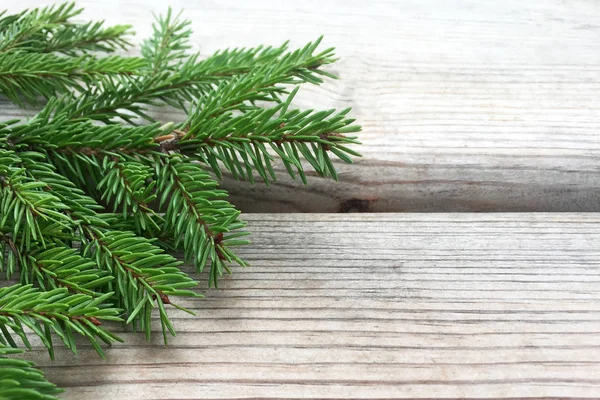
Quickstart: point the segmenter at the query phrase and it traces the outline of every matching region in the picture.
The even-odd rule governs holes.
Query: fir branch
[[[130,25],[117,25],[109,27],[104,27],[104,21],[98,22],[91,22],[81,25],[65,25],[53,32],[41,52],[48,53],[58,52],[70,56],[74,56],[80,53],[84,53],[96,51],[109,53],[119,49],[126,49],[132,44],[125,38],[133,33]]]
[[[0,398],[5,399],[38,400],[59,400],[55,395],[64,392],[53,384],[46,380],[42,371],[36,368],[34,364],[25,360],[9,358],[7,355],[13,355],[22,353],[22,350],[0,345]]]
[[[149,206],[153,199],[153,183],[144,192],[136,193],[146,185],[142,180],[128,181],[132,176],[131,167],[136,166],[139,172],[143,161],[148,165],[152,162],[152,155],[160,151],[160,145],[154,142],[154,137],[161,134],[162,130],[157,124],[141,127],[132,127],[115,125],[107,126],[92,125],[89,121],[82,123],[73,123],[68,121],[50,120],[39,116],[28,124],[9,127],[5,128],[6,136],[16,146],[25,146],[42,154],[43,161],[51,164],[50,168],[55,169],[64,177],[86,190],[86,194],[99,201],[106,200],[116,208],[125,205],[122,209],[124,216],[131,210],[141,210],[143,214],[133,216],[140,227],[137,231],[145,230],[147,224],[156,228],[153,218],[155,214]],[[74,212],[86,211],[85,207],[72,204]],[[129,187],[118,186],[128,182]],[[111,189],[104,192],[104,188]],[[74,197],[67,193],[67,197]]]
[[[217,51],[211,56],[204,60],[198,61],[199,54],[194,55],[190,57],[191,63],[196,65],[196,67],[202,70],[204,74],[223,78],[227,78],[247,73],[254,68],[267,65],[273,65],[279,58],[285,54],[288,49],[288,42],[284,42],[281,46],[276,47],[268,46],[260,46],[253,48],[238,48],[221,50]]]
[[[286,45],[274,49],[270,47],[219,52],[205,61],[198,61],[198,55],[190,56],[186,61],[179,64],[174,71],[166,70],[156,74],[137,76],[119,76],[117,80],[110,77],[101,80],[100,85],[80,96],[67,96],[49,105],[43,112],[47,115],[53,115],[72,120],[88,118],[110,123],[117,117],[133,124],[132,116],[124,111],[134,114],[148,121],[154,121],[146,112],[146,105],[158,105],[162,103],[187,111],[187,103],[196,101],[213,92],[219,83],[249,73],[253,93],[242,99],[249,101],[279,101],[279,96],[287,93],[287,89],[279,85],[309,82],[317,85],[323,81],[320,76],[335,77],[320,68],[334,62],[333,49],[327,49],[317,54],[313,54],[320,43],[321,37],[314,43],[310,43],[301,50],[285,53]]]
[[[0,53],[5,53],[16,50],[23,52],[49,53],[56,52],[71,56],[92,51],[112,52],[119,48],[125,49],[131,45],[126,36],[133,34],[129,25],[118,25],[110,27],[104,27],[103,21],[80,24],[72,22],[71,19],[81,13],[83,9],[75,9],[74,3],[64,3],[58,6],[53,6],[12,15],[7,15],[0,19]]]
[[[93,296],[100,296],[102,290],[113,278],[108,272],[98,269],[95,262],[78,254],[76,249],[59,245],[51,245],[44,248],[38,248],[31,251],[24,257],[27,261],[21,273],[21,280],[23,284],[35,283],[43,290],[49,290],[64,287],[71,293],[81,293]]]
[[[177,267],[180,263],[164,253],[158,248],[128,232],[109,231],[102,228],[108,224],[97,216],[92,217],[88,214],[94,212],[89,209],[85,221],[74,221],[82,231],[83,237],[71,236],[87,243],[84,252],[95,256],[95,265],[105,268],[113,275],[111,277],[91,266],[85,259],[77,256],[67,249],[51,245],[44,250],[38,249],[26,257],[27,263],[23,264],[22,277],[25,282],[30,282],[35,276],[40,287],[65,287],[74,292],[89,293],[92,288],[96,288],[107,283],[114,277],[117,283],[113,285],[109,284],[110,290],[115,291],[118,304],[123,306],[130,314],[128,321],[141,326],[150,336],[150,312],[154,305],[158,306],[164,331],[174,333],[174,329],[168,319],[164,304],[172,304],[168,296],[196,296],[195,293],[184,289],[196,286],[198,284],[181,272]],[[68,197],[64,191],[72,188],[60,181],[47,189],[54,195]],[[62,258],[71,257],[66,266],[54,258],[47,259],[49,255],[57,255],[53,252],[57,252]],[[56,179],[51,167],[46,165],[41,171],[47,175]],[[123,243],[111,239],[118,235],[122,238],[131,238]],[[132,259],[121,258],[120,253],[132,254]],[[34,176],[40,177],[40,169],[32,169]],[[88,221],[101,221],[103,224],[90,225]],[[129,289],[133,285],[136,289],[136,293],[132,295]],[[127,249],[135,247],[135,254]],[[73,218],[77,214],[67,212]],[[32,158],[40,157],[39,153]]]
[[[28,247],[32,241],[40,241],[44,244],[44,227],[53,223],[68,229],[72,222],[68,216],[61,212],[68,208],[57,197],[45,190],[48,184],[42,182],[37,182],[28,176],[25,169],[16,165],[22,161],[14,152],[0,149],[0,209],[2,213],[0,217],[0,230],[11,229],[12,237],[20,243],[21,248]]]
[[[161,138],[162,146],[180,151],[184,154],[197,154],[220,177],[222,173],[220,164],[224,165],[236,179],[246,179],[253,181],[252,173],[255,169],[265,182],[269,182],[269,175],[275,180],[272,164],[273,157],[267,150],[266,144],[280,157],[290,175],[295,178],[297,172],[305,184],[306,178],[301,160],[302,156],[320,176],[330,176],[337,180],[337,175],[328,153],[332,153],[345,162],[351,163],[352,159],[348,155],[361,156],[344,145],[351,144],[359,144],[355,137],[346,134],[360,131],[360,126],[353,125],[354,119],[346,118],[349,108],[336,113],[334,109],[319,112],[294,110],[288,109],[297,91],[297,87],[285,101],[271,108],[260,108],[248,109],[242,114],[233,114],[247,95],[247,90],[239,89],[236,80],[226,84],[224,97],[214,95],[206,99],[189,118],[182,129]],[[241,85],[246,88],[247,83]]]
[[[232,249],[248,242],[239,211],[226,200],[227,194],[209,174],[210,168],[220,178],[224,167],[236,178],[253,180],[255,172],[266,182],[276,179],[273,162],[280,157],[289,174],[306,182],[304,169],[308,163],[319,175],[337,178],[331,155],[349,163],[358,153],[346,146],[358,143],[352,134],[360,129],[347,115],[348,110],[304,111],[290,109],[292,100],[301,83],[321,84],[323,77],[336,78],[322,67],[335,61],[333,49],[317,50],[321,39],[291,52],[286,46],[225,50],[201,61],[198,54],[189,55],[190,22],[169,11],[155,22],[152,36],[142,44],[142,58],[94,57],[87,52],[108,52],[128,46],[129,26],[105,27],[102,22],[74,23],[70,18],[81,13],[70,3],[13,15],[0,14],[0,92],[17,104],[46,97],[49,103],[29,122],[8,121],[0,124],[0,270],[8,277],[19,271],[22,284],[0,289],[0,345],[16,347],[15,336],[29,348],[28,335],[37,335],[52,356],[54,335],[75,352],[74,332],[81,333],[101,353],[100,341],[110,343],[120,339],[100,327],[101,320],[116,321],[125,315],[127,323],[151,336],[153,309],[158,309],[164,337],[175,332],[166,310],[171,303],[175,296],[199,297],[192,289],[198,283],[179,269],[181,263],[170,254],[183,249],[184,259],[193,261],[199,273],[210,264],[209,286],[216,286],[218,277],[229,270],[230,264],[247,265]],[[186,122],[138,125],[140,119],[154,121],[147,111],[149,105],[168,105],[188,112]],[[38,378],[40,396],[53,389]],[[5,361],[0,357],[0,388],[3,384],[1,367]]]
[[[103,166],[104,176],[96,187],[103,193],[102,200],[112,200],[114,212],[120,209],[124,220],[131,216],[134,222],[135,232],[141,234],[149,229],[156,231],[160,230],[158,223],[162,219],[150,206],[151,202],[155,200],[157,196],[153,191],[157,181],[151,181],[153,177],[153,171],[151,167],[140,162],[122,159],[118,157],[112,157],[112,159],[104,158]]]
[[[139,326],[145,331],[146,337],[149,341],[151,334],[151,310],[158,306],[165,344],[167,340],[167,332],[175,336],[175,331],[168,317],[165,304],[170,304],[189,313],[193,313],[172,303],[168,296],[203,297],[187,289],[197,286],[197,282],[187,276],[178,267],[181,263],[161,249],[151,244],[149,240],[139,237],[132,233],[109,230],[103,232],[84,225],[83,230],[88,240],[84,247],[84,254],[89,254],[96,259],[98,265],[106,267],[115,278],[114,284],[109,283],[109,290],[114,290],[118,297],[118,305],[124,308],[128,317],[126,322],[133,324],[134,330]]]
[[[158,124],[135,127],[116,125],[105,126],[92,124],[90,120],[83,122],[72,122],[55,118],[50,120],[43,112],[27,124],[7,126],[0,130],[0,135],[5,135],[5,138],[15,145],[25,146],[45,152],[52,152],[56,154],[91,157],[80,159],[97,164],[99,158],[123,155],[136,156],[150,155],[160,150],[159,145],[154,142],[154,137],[161,135],[162,131]]]
[[[152,24],[153,32],[153,36],[143,42],[141,50],[142,54],[147,61],[150,67],[152,76],[172,66],[173,61],[181,61],[185,56],[185,51],[190,48],[188,42],[192,32],[189,28],[191,22],[187,20],[180,20],[181,12],[175,17],[172,16],[172,9],[169,7],[165,17],[159,16],[155,16],[156,22]]]
[[[217,189],[218,184],[198,164],[184,160],[176,155],[165,158],[156,159],[156,174],[159,182],[158,190],[161,194],[160,203],[161,207],[168,200],[165,218],[165,229],[174,233],[176,248],[182,241],[186,260],[193,259],[198,272],[202,272],[207,262],[210,261],[209,286],[217,286],[217,281],[224,271],[229,272],[227,264],[233,262],[246,267],[246,262],[237,257],[229,247],[249,243],[238,238],[248,233],[243,231],[233,232],[244,227],[245,223],[238,219],[240,212],[224,199],[228,195],[225,191]]]
[[[164,332],[175,332],[168,318],[165,304],[173,304],[167,296],[185,296],[199,297],[195,293],[184,289],[194,287],[198,284],[177,268],[181,264],[145,239],[140,238],[129,232],[121,232],[104,229],[109,225],[114,225],[114,217],[97,215],[92,209],[102,208],[87,197],[82,196],[83,204],[76,203],[78,209],[88,206],[87,212],[82,218],[75,212],[67,210],[68,214],[79,228],[81,236],[73,234],[69,236],[84,243],[83,253],[93,256],[93,262],[61,246],[51,245],[43,249],[33,250],[26,260],[31,267],[22,269],[22,277],[32,276],[24,280],[29,283],[35,276],[40,287],[64,287],[73,292],[91,294],[91,290],[100,288],[108,283],[108,290],[115,292],[115,300],[117,305],[124,308],[129,314],[128,323],[133,322],[134,328],[139,325],[150,338],[150,314],[153,307],[158,306]],[[65,190],[74,190],[60,181],[48,188],[57,197],[68,197],[73,201],[72,196],[67,196]],[[56,179],[51,167],[47,165],[42,170],[47,175]],[[33,176],[41,176],[35,168]],[[158,228],[157,222],[153,221],[154,226]],[[135,288],[133,295],[130,288]],[[111,283],[114,278],[115,284]]]
[[[75,9],[75,4],[73,3],[64,3],[57,6],[51,6],[43,8],[37,8],[30,11],[25,11],[18,14],[5,16],[0,21],[0,53],[4,53],[19,48],[39,49],[44,46],[48,32],[57,27],[65,25],[69,19],[81,13],[83,9]]]
[[[61,57],[53,54],[47,54],[16,52],[0,54],[0,92],[17,104],[22,104],[20,95],[25,97],[27,101],[34,102],[37,96],[49,98],[59,93],[68,93],[73,89],[84,91],[86,85],[94,84],[99,76],[106,75],[116,76],[120,74],[129,75],[139,73],[139,68],[144,65],[143,59],[112,56],[99,59],[88,55],[72,58]]]
[[[47,190],[57,197],[60,201],[68,207],[65,212],[71,219],[76,226],[82,223],[102,228],[108,228],[109,224],[96,212],[100,212],[104,209],[94,199],[87,195],[72,182],[66,178],[64,173],[60,174],[56,172],[56,167],[48,162],[48,155],[42,153],[31,151],[18,153],[23,165],[29,176],[36,181],[47,183]]]
[[[194,287],[197,283],[188,277],[177,268],[180,262],[165,254],[158,248],[145,239],[137,238],[131,232],[121,232],[105,229],[126,217],[119,219],[113,216],[96,214],[93,210],[102,208],[87,196],[67,196],[68,191],[79,192],[54,173],[51,165],[38,162],[36,166],[44,166],[30,169],[34,176],[40,177],[42,172],[46,175],[46,181],[54,182],[48,189],[59,198],[66,198],[74,203],[67,213],[79,228],[80,236],[74,234],[70,237],[85,243],[83,253],[94,256],[94,267],[83,258],[70,254],[70,262],[65,265],[54,257],[50,262],[39,261],[34,250],[28,261],[36,263],[31,273],[41,272],[51,275],[50,287],[54,287],[56,283],[73,291],[84,293],[108,283],[108,290],[116,292],[116,303],[131,313],[128,322],[133,322],[136,327],[138,323],[150,336],[150,320],[147,316],[154,304],[147,299],[156,300],[164,330],[174,334],[174,329],[170,323],[164,305],[172,304],[168,296],[190,296],[197,297],[196,293],[184,289]],[[42,253],[43,257],[59,253],[64,262],[69,253],[64,247],[51,247]],[[137,296],[132,296],[130,291],[123,288],[137,287]],[[151,221],[154,227],[159,228],[158,223],[163,219],[157,216],[157,221]],[[119,236],[128,240],[114,242],[113,237]],[[122,254],[133,254],[130,258],[120,256]],[[135,248],[135,254],[129,252],[129,248]],[[149,210],[150,215],[156,216],[155,211]],[[111,276],[107,276],[104,271],[110,272]],[[116,284],[110,284],[114,277]],[[33,158],[40,157],[38,152]],[[44,268],[43,264],[52,264]],[[135,219],[138,213],[133,213]]]
[[[56,334],[67,348],[76,353],[76,346],[73,334],[77,333],[87,338],[99,354],[103,357],[103,351],[98,339],[107,344],[122,340],[101,327],[102,321],[120,321],[119,310],[106,303],[113,293],[107,293],[98,297],[93,297],[83,294],[70,294],[64,287],[46,291],[40,291],[30,285],[16,285],[0,288],[0,325],[1,329],[0,344],[17,347],[13,335],[18,336],[29,350],[31,346],[27,337],[29,333],[24,328],[28,329],[41,339],[43,344],[49,351],[51,357],[53,357],[53,348],[52,333]]]

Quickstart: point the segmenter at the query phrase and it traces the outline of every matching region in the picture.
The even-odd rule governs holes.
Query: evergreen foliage
[[[102,356],[102,345],[121,340],[104,327],[106,321],[117,321],[142,331],[150,340],[152,310],[157,309],[165,341],[176,332],[168,317],[168,307],[175,306],[175,297],[201,297],[193,289],[199,282],[182,271],[176,254],[193,263],[198,273],[208,270],[208,286],[217,287],[219,277],[234,265],[247,266],[234,249],[248,243],[244,222],[217,182],[225,172],[240,180],[272,182],[277,179],[273,163],[281,161],[292,178],[307,182],[305,168],[312,168],[319,176],[337,178],[332,156],[349,163],[358,153],[347,146],[358,143],[352,134],[360,130],[345,110],[295,110],[291,103],[301,83],[320,84],[324,78],[336,78],[323,68],[336,60],[332,49],[319,50],[320,39],[292,52],[287,46],[224,50],[202,60],[198,54],[189,54],[190,23],[169,11],[155,20],[152,36],[142,43],[140,58],[101,54],[129,47],[130,26],[105,27],[103,23],[77,23],[72,19],[82,12],[70,3],[14,14],[0,13],[0,94],[20,105],[41,105],[39,113],[27,121],[0,121],[0,271],[9,283],[0,290],[0,398],[51,399],[59,390],[28,362],[6,356],[31,347],[29,337],[37,337],[53,358],[55,341],[76,352],[75,336],[84,336]],[[158,105],[178,108],[188,115],[184,122],[156,121],[147,107]]]

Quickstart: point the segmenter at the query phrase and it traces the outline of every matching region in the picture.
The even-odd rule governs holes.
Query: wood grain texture
[[[417,211],[600,211],[600,101],[600,2],[591,0],[421,1],[387,0],[367,1],[274,1],[125,0],[79,0],[78,4],[87,8],[83,18],[105,18],[111,23],[129,23],[135,26],[138,41],[150,34],[151,12],[164,12],[167,2],[175,8],[185,8],[185,16],[193,21],[193,45],[207,55],[222,47],[278,44],[289,38],[292,46],[299,46],[321,34],[326,34],[324,46],[335,45],[342,60],[331,69],[343,79],[317,87],[304,86],[296,105],[305,108],[354,107],[353,114],[364,127],[361,150],[365,157],[352,166],[340,165],[340,184],[312,176],[308,189],[286,178],[281,167],[281,181],[273,187],[240,185],[227,178],[224,185],[232,192],[234,203],[250,212]],[[12,10],[48,4],[39,0],[23,0],[2,5]],[[0,120],[24,113],[1,103]],[[182,118],[164,111],[164,120]]]
[[[140,334],[122,333],[126,343],[107,350],[107,361],[100,360],[89,345],[82,344],[77,357],[58,348],[56,362],[50,362],[41,347],[27,355],[43,366],[49,378],[68,389],[64,399],[267,399],[513,398],[600,398],[600,273],[599,268],[600,214],[316,214],[312,215],[256,214],[247,216],[254,243],[240,253],[254,265],[222,280],[221,289],[206,292],[207,298],[181,302],[199,314],[195,317],[175,311],[171,313],[178,335],[165,348],[157,328],[152,343],[146,343]]]

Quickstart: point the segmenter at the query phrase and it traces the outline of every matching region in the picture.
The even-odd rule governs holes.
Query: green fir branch
[[[22,160],[13,152],[0,149],[0,231],[11,231],[12,238],[19,243],[19,249],[27,248],[31,243],[39,241],[44,244],[44,229],[55,224],[66,229],[72,224],[71,219],[65,214],[61,212],[68,208],[54,195],[47,190],[47,183],[36,181],[28,176],[25,168],[18,165]]]
[[[0,345],[0,399],[43,400],[58,400],[57,395],[64,391],[58,388],[52,383],[46,380],[42,371],[35,367],[35,365],[29,361],[7,357],[9,356],[23,353],[23,350]]]
[[[0,21],[0,53],[5,53],[17,49],[39,50],[44,48],[46,43],[48,32],[51,32],[54,28],[65,26],[70,18],[78,15],[83,11],[80,9],[75,9],[75,3],[63,3],[57,6],[51,6],[43,8],[37,8],[30,11],[26,11],[16,14],[4,16]]]
[[[84,230],[88,240],[84,247],[84,253],[94,258],[97,264],[107,268],[114,278],[114,282],[110,282],[108,288],[116,292],[118,300],[117,305],[123,308],[127,316],[127,323],[132,323],[134,329],[141,327],[149,341],[151,336],[151,317],[153,308],[158,308],[165,342],[167,342],[167,332],[175,336],[175,330],[168,317],[165,305],[172,305],[193,315],[193,313],[173,303],[169,296],[190,297],[203,297],[195,292],[187,289],[197,286],[197,282],[190,278],[177,267],[182,263],[155,246],[147,239],[137,236],[133,233],[109,230],[103,232],[89,227],[83,226]]]
[[[237,93],[248,93],[237,88],[233,90],[224,90],[225,95],[208,97],[191,115],[182,128],[163,138],[162,148],[175,149],[183,153],[199,157],[203,162],[211,167],[217,176],[222,176],[222,165],[237,179],[246,179],[253,182],[253,172],[256,171],[263,180],[268,183],[270,178],[276,180],[272,164],[275,154],[281,159],[288,173],[295,179],[297,173],[303,182],[307,183],[301,158],[307,161],[319,176],[330,176],[337,180],[337,175],[329,153],[333,154],[346,163],[353,163],[350,155],[360,157],[360,154],[346,146],[352,144],[359,144],[355,137],[347,135],[360,131],[360,127],[354,124],[354,119],[345,118],[350,110],[346,109],[336,113],[333,109],[319,112],[294,110],[288,110],[297,88],[284,101],[271,108],[248,108],[242,115],[234,111],[239,111],[240,95],[227,95],[232,92]],[[237,86],[236,82],[232,82],[228,85]]]
[[[108,77],[103,77],[99,86],[79,96],[67,96],[49,105],[45,113],[71,119],[89,118],[107,123],[120,119],[133,123],[132,116],[137,116],[154,123],[153,118],[147,114],[147,106],[166,104],[189,112],[188,104],[202,99],[220,89],[218,85],[222,82],[241,76],[250,76],[244,80],[252,92],[244,95],[243,100],[248,102],[267,101],[279,101],[279,96],[287,94],[286,85],[305,83],[319,84],[323,82],[322,76],[335,77],[321,68],[335,61],[332,48],[314,54],[322,38],[320,38],[314,43],[310,43],[302,49],[286,53],[286,45],[279,48],[263,48],[217,52],[214,56],[202,61],[198,61],[198,55],[192,55],[185,62],[181,62],[174,71],[166,70],[154,74]]]
[[[17,347],[16,336],[20,339],[25,347],[31,349],[28,337],[32,334],[40,338],[52,358],[54,354],[53,338],[57,336],[66,347],[76,353],[75,333],[87,338],[97,352],[103,357],[104,353],[99,341],[108,344],[122,340],[101,327],[103,321],[121,321],[120,310],[111,306],[107,301],[113,294],[109,292],[98,297],[93,297],[83,294],[70,294],[66,288],[60,288],[44,291],[39,290],[30,285],[16,285],[0,288],[0,326],[1,330],[0,343],[6,346]]]
[[[105,287],[114,278],[108,272],[98,269],[95,261],[81,256],[77,250],[63,245],[50,245],[44,248],[31,249],[25,257],[21,273],[21,280],[23,284],[33,283],[43,290],[47,290],[59,288],[65,288],[71,293],[81,293],[93,296],[100,296]]]
[[[113,56],[101,58],[97,58],[87,55],[71,58],[62,57],[52,54],[27,53],[22,52],[11,52],[0,55],[0,92],[17,104],[22,104],[22,97],[31,102],[35,102],[38,95],[49,98],[60,93],[68,93],[72,90],[85,91],[85,87],[95,83],[100,76],[107,75],[111,76],[136,74],[144,63],[142,59]]]
[[[155,75],[161,71],[172,67],[173,62],[182,60],[186,57],[186,52],[190,47],[188,42],[192,32],[189,28],[191,22],[187,20],[181,20],[179,15],[173,17],[170,6],[165,17],[159,16],[155,16],[156,22],[152,25],[153,31],[153,36],[144,41],[141,48],[142,54],[146,60],[151,70],[151,74]]]
[[[130,25],[117,25],[109,27],[104,27],[104,21],[89,23],[78,25],[65,25],[53,32],[51,36],[47,40],[45,46],[42,51],[45,53],[61,53],[70,56],[75,56],[81,53],[96,52],[103,52],[110,53],[122,48],[124,50],[132,46],[127,37],[133,34]]]
[[[71,56],[93,51],[106,52],[112,52],[120,48],[125,49],[131,45],[127,38],[134,33],[129,25],[118,25],[110,27],[104,27],[103,21],[80,24],[73,22],[72,18],[80,15],[83,10],[75,8],[75,3],[70,2],[48,7],[35,9],[12,15],[0,15],[0,53],[5,53],[17,50],[23,52],[46,53],[56,52]]]
[[[165,15],[156,17],[152,35],[141,44],[141,57],[100,56],[92,52],[108,53],[129,47],[130,26],[106,27],[103,22],[76,23],[72,18],[82,13],[72,2],[15,14],[0,13],[0,94],[19,105],[48,102],[30,121],[0,121],[0,273],[9,280],[21,282],[0,289],[0,398],[7,393],[18,398],[51,399],[59,391],[27,362],[4,357],[19,347],[31,348],[29,337],[38,337],[52,357],[56,340],[75,352],[75,334],[82,336],[102,355],[104,345],[121,340],[105,328],[105,322],[120,321],[151,338],[153,317],[158,314],[165,342],[176,331],[169,317],[169,305],[190,313],[174,301],[180,297],[201,297],[195,289],[199,282],[181,270],[179,258],[193,262],[198,274],[208,269],[208,287],[216,287],[221,276],[247,263],[237,255],[236,247],[250,243],[240,213],[217,183],[224,173],[253,182],[257,176],[266,183],[277,180],[275,162],[282,162],[288,174],[307,183],[307,168],[319,176],[337,178],[335,158],[347,163],[360,156],[353,148],[359,143],[355,135],[360,129],[346,110],[296,110],[292,103],[301,83],[320,84],[327,78],[335,78],[326,67],[336,61],[333,49],[319,49],[321,38],[293,51],[286,43],[278,47],[263,46],[222,50],[205,59],[190,52],[191,23],[169,9]],[[148,110],[153,105],[186,111],[186,121],[156,121]]]
[[[218,185],[202,167],[196,163],[186,161],[176,155],[168,158],[156,158],[156,174],[159,184],[160,206],[168,202],[165,217],[165,230],[173,232],[176,248],[182,242],[186,260],[193,260],[198,271],[202,273],[208,261],[210,263],[209,286],[218,286],[218,277],[225,272],[231,272],[226,263],[235,263],[241,266],[247,266],[246,262],[240,259],[229,247],[249,243],[239,238],[249,233],[243,231],[233,232],[244,227],[245,223],[238,219],[240,212],[224,199],[228,194],[223,190],[217,189]]]

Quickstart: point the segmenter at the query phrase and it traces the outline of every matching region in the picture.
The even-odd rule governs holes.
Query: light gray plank
[[[426,1],[277,1],[203,1],[182,0],[168,2],[175,8],[186,8],[185,16],[194,22],[193,48],[207,54],[227,46],[251,46],[266,43],[277,44],[291,38],[291,46],[299,46],[321,34],[326,34],[324,46],[335,45],[342,60],[331,69],[343,78],[318,88],[305,86],[296,105],[305,108],[354,107],[353,114],[364,127],[361,150],[365,157],[352,166],[340,165],[340,184],[312,176],[308,189],[284,177],[270,188],[238,184],[227,178],[224,186],[232,191],[234,203],[249,212],[337,211],[600,211],[600,178],[598,171],[600,148],[600,78],[600,2],[586,0]],[[161,0],[82,0],[77,3],[87,9],[83,18],[105,18],[111,23],[129,23],[135,25],[139,41],[150,33],[151,12],[163,12],[167,4]],[[26,0],[4,4],[11,10],[48,4],[39,0]],[[24,113],[1,103],[0,119]],[[182,118],[165,112],[162,119]]]
[[[164,348],[158,329],[149,344],[139,334],[122,333],[126,343],[107,350],[107,361],[102,361],[88,345],[82,344],[77,357],[58,348],[56,361],[50,362],[41,347],[27,355],[43,366],[49,378],[68,389],[64,399],[128,398],[132,399],[349,398],[417,398],[600,397],[600,272],[599,268],[600,214],[247,214],[254,244],[240,251],[253,266],[223,279],[219,290],[206,291],[207,298],[180,302],[197,313],[196,317],[170,310],[178,335]]]

